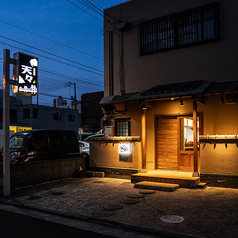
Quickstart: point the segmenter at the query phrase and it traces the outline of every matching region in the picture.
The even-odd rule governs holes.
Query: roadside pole
[[[9,86],[10,66],[10,51],[6,49],[4,49],[3,56],[3,195],[6,196],[10,196],[10,165],[9,138],[9,134],[10,114],[10,103]]]
[[[9,137],[10,115],[10,96],[9,92],[10,88],[10,85],[17,85],[16,81],[10,79],[10,64],[17,65],[18,61],[14,58],[10,58],[10,50],[6,49],[4,49],[3,54],[3,195],[6,196],[10,196],[10,160],[9,141]],[[15,75],[12,76],[15,77]]]
[[[10,89],[10,85],[14,85],[13,88],[13,93],[17,93],[28,96],[33,96],[38,94],[38,58],[33,56],[18,52],[13,54],[13,58],[10,58],[10,50],[4,48],[3,55],[3,196],[10,196],[10,162],[9,139],[10,113],[10,95],[9,91]],[[13,79],[10,79],[10,64],[13,64]],[[19,78],[21,79],[19,82]]]

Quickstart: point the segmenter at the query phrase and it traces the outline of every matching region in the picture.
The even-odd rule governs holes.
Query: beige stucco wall
[[[238,147],[234,144],[227,144],[227,148],[225,143],[219,144],[213,145],[215,144],[201,143],[201,172],[204,173],[223,174],[234,175],[238,175]]]
[[[212,81],[227,81],[236,80],[238,75],[237,58],[238,53],[237,40],[238,35],[237,18],[238,1],[230,0],[219,0],[219,17],[220,41],[216,42],[157,53],[144,56],[139,56],[138,51],[139,42],[138,23],[141,22],[199,6],[210,4],[211,0],[168,0],[135,0],[105,10],[122,21],[128,21],[131,25],[131,29],[123,32],[124,60],[124,73],[126,93],[141,91],[160,84],[198,80],[202,79]],[[118,24],[105,24],[104,45],[104,76],[105,96],[109,96],[109,90],[108,86],[109,78],[109,58],[108,31],[113,30],[113,73],[114,95],[120,94],[120,81],[121,41],[121,33],[118,29]]]
[[[121,144],[129,143],[131,144],[132,152],[132,162],[127,162],[119,161],[119,156],[118,147],[119,143],[115,143],[108,141],[90,141],[90,166],[93,167],[120,168],[135,169],[139,169],[141,164],[141,142],[133,141],[135,142],[126,142],[122,141]]]
[[[202,111],[204,115],[204,135],[209,134],[227,134],[229,135],[238,134],[238,104],[221,104],[221,96],[207,96],[206,98],[205,96],[205,101],[204,105],[200,104],[198,104],[198,111]]]
[[[205,98],[205,104],[199,106],[199,109],[203,111],[204,115],[204,135],[233,135],[238,134],[238,104],[220,104],[221,98],[220,96],[211,96]],[[200,158],[201,162],[201,173],[210,173],[225,174],[238,175],[238,148],[236,144],[232,144],[218,143],[214,146],[214,144],[208,144],[202,143],[200,148],[201,148]]]

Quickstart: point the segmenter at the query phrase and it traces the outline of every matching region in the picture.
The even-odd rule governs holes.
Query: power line
[[[89,3],[84,0],[81,1],[83,2],[81,2],[78,0],[77,0],[78,2],[92,10],[96,13],[103,17],[103,14],[99,11],[90,5],[90,3]]]
[[[53,71],[49,71],[49,70],[41,68],[38,69],[38,70],[48,74],[54,75],[65,78],[75,80],[79,82],[88,84],[100,87],[104,87],[103,86],[102,84],[98,84],[87,80],[85,79],[81,79],[68,75],[67,75]],[[3,58],[0,58],[0,60],[3,60]],[[60,82],[57,80],[57,81],[55,80],[56,82]]]
[[[65,75],[54,72],[49,71],[44,69],[39,69],[40,71],[45,72],[51,74],[58,75],[56,76],[66,77],[70,79],[71,79],[84,83],[93,85],[97,86],[102,87],[102,85],[95,83],[80,79],[70,76],[65,76]]]
[[[52,42],[57,44],[68,48],[76,51],[89,56],[102,61],[104,60],[100,58],[84,52],[72,47],[56,41],[49,38],[45,37],[41,35],[25,29],[12,24],[7,22],[0,19],[0,22],[4,23],[11,26],[24,31],[37,36]]]
[[[79,9],[93,17],[101,22],[103,22],[103,21],[93,15],[81,8],[75,4],[68,0],[65,0],[68,2]]]
[[[96,9],[102,13],[102,16],[106,17],[104,16],[106,15],[111,18],[115,21],[119,21],[120,20],[109,13],[105,12],[104,14],[103,8],[99,5],[100,8],[99,8],[89,0],[83,0],[81,1],[87,2],[88,5],[90,5],[95,9]],[[95,1],[94,2],[98,5]],[[108,19],[107,19],[108,21],[110,20]],[[103,9],[100,9],[101,8]]]
[[[118,19],[117,19],[113,16],[106,13],[104,15],[104,12],[88,0],[82,0],[82,2],[81,2],[78,0],[77,0],[78,2],[87,7],[93,11],[106,19],[110,22],[110,18],[109,20],[105,15],[109,16],[111,18],[115,21],[118,21]]]
[[[103,10],[104,8],[97,3],[96,1],[92,0],[91,1],[93,2],[99,7]]]
[[[0,35],[0,37],[14,42],[25,46],[42,52],[46,54],[48,54],[61,59],[68,61],[72,63],[77,64],[84,67],[91,69],[91,70],[86,69],[69,64],[65,62],[60,61],[55,59],[53,59],[49,57],[41,55],[41,57],[44,57],[57,62],[65,64],[72,67],[78,68],[85,71],[103,76],[102,74],[96,73],[98,72],[102,72],[103,74],[103,71],[97,69],[83,64],[77,62],[60,56],[56,55],[52,53],[46,52],[48,51],[42,50],[37,48],[21,42],[11,39],[2,35]],[[8,44],[4,42],[0,42],[0,43],[4,44]],[[96,72],[94,72],[90,70],[98,71]],[[15,46],[10,46],[13,47],[18,48]]]

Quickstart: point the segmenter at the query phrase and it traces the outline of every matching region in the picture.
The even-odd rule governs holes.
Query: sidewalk
[[[174,238],[173,234],[181,234],[189,236],[202,237],[238,237],[238,189],[233,189],[209,187],[205,189],[189,189],[181,188],[173,192],[156,191],[150,194],[151,190],[136,189],[130,180],[109,178],[74,178],[60,181],[15,190],[10,197],[6,197],[0,196],[0,202],[27,207],[52,213],[94,222],[101,222],[118,225],[124,228],[154,232]],[[167,223],[172,221],[168,215],[175,215],[179,216],[178,223]],[[176,219],[178,217],[171,217]]]

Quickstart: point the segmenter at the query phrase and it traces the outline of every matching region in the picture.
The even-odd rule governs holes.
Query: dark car
[[[18,132],[12,135],[10,139],[10,145],[9,143],[10,151],[10,159],[11,163],[32,161],[57,159],[70,158],[79,156],[79,147],[77,135],[75,131],[65,130],[31,130],[25,131]]]

